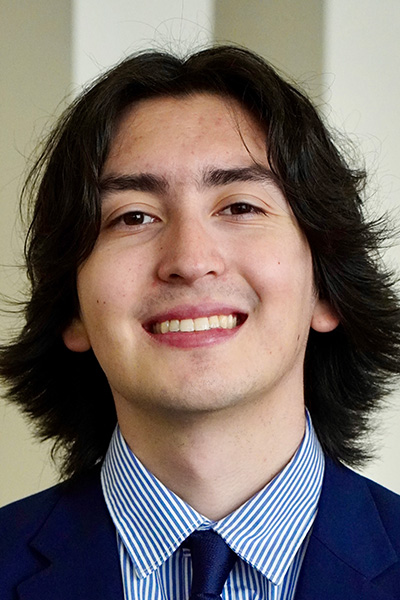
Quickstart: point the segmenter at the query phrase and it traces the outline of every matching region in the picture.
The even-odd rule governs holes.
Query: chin
[[[169,390],[165,388],[161,390],[155,391],[140,396],[140,404],[143,409],[150,409],[159,413],[165,411],[175,418],[180,414],[184,416],[214,413],[219,411],[226,410],[240,403],[243,399],[243,394],[234,393],[233,391],[228,391],[219,385],[205,386],[195,385],[192,381],[186,390],[182,387]],[[137,395],[134,400],[137,405]],[[180,389],[177,395],[177,389]]]

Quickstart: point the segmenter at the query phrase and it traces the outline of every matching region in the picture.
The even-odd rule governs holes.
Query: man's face
[[[303,402],[303,364],[310,325],[322,331],[331,329],[337,324],[328,307],[317,300],[313,285],[312,261],[309,247],[283,195],[272,179],[266,157],[265,133],[236,102],[204,93],[189,97],[146,100],[127,111],[120,120],[103,172],[102,228],[93,251],[79,270],[77,283],[81,314],[64,332],[64,341],[71,350],[82,351],[92,348],[109,381],[117,407],[190,412],[229,409],[248,402],[279,402],[287,407]]]

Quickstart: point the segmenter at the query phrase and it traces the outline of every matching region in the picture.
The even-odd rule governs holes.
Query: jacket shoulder
[[[386,532],[391,542],[399,557],[400,557],[400,495],[343,465],[335,465],[334,469],[339,472],[342,480],[342,485],[341,494],[349,492],[349,504],[353,503],[359,497],[365,496],[370,498],[375,509],[378,519]],[[373,522],[371,511],[366,517]]]
[[[400,495],[394,492],[370,479],[342,465],[341,469],[348,481],[353,480],[357,486],[365,486],[373,501],[382,524],[387,532],[389,537],[400,554]]]
[[[382,572],[374,578],[374,585],[389,594],[394,598],[398,598],[400,593],[400,496],[392,491],[369,479],[358,474],[352,473],[352,477],[359,478],[369,491],[371,497],[380,521],[388,539],[392,550],[397,559],[392,561],[390,565]]]
[[[381,513],[389,518],[395,516],[399,519],[400,517],[400,495],[367,478],[359,475],[357,476],[362,477],[367,485],[374,500]]]
[[[323,598],[327,600],[347,599],[356,600],[393,600],[400,597],[400,497],[392,492],[327,457],[324,480],[317,513],[299,579],[296,598],[307,600]]]
[[[400,557],[400,496],[392,491],[382,486],[371,480],[364,478],[364,480],[369,490],[372,497],[380,518],[388,536],[398,556]]]
[[[16,598],[15,584],[35,574],[48,565],[46,559],[34,552],[30,546],[31,542],[57,508],[61,500],[68,496],[80,498],[85,496],[85,487],[90,484],[87,480],[93,477],[78,481],[66,481],[28,497],[14,502],[0,509],[0,554],[1,558],[0,579],[0,587],[5,598]]]
[[[26,544],[30,539],[42,525],[62,494],[66,484],[61,483],[48,489],[30,496],[14,502],[0,509],[0,539],[1,557],[6,556],[15,545]]]

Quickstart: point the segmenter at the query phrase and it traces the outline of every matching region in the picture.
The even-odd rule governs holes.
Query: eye
[[[128,211],[119,215],[115,218],[110,221],[110,227],[128,227],[128,228],[141,226],[150,224],[156,221],[157,218],[149,214],[142,211]]]
[[[152,222],[156,219],[150,215],[145,213],[141,211],[133,211],[122,214],[118,219],[128,226],[142,225],[147,224]]]
[[[218,212],[218,214],[222,215],[226,215],[237,216],[249,214],[265,214],[265,211],[259,207],[249,203],[245,202],[235,202]]]

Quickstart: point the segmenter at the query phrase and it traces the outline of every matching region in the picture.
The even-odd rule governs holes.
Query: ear
[[[339,319],[336,313],[327,301],[318,299],[316,304],[314,310],[311,322],[311,328],[318,332],[329,332],[333,330],[337,327],[339,323]]]
[[[65,346],[70,350],[74,352],[85,352],[91,348],[90,340],[87,334],[85,326],[80,318],[74,318],[64,331],[62,335]]]

